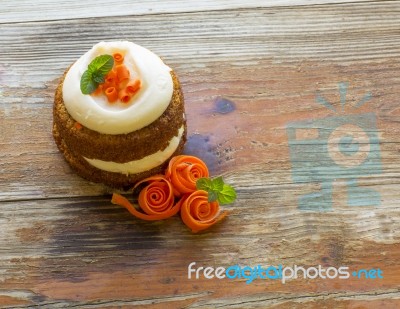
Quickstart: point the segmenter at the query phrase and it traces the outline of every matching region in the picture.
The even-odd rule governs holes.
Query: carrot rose
[[[201,190],[197,190],[190,194],[183,197],[178,204],[181,208],[181,217],[184,223],[195,233],[208,228],[223,219],[227,214],[227,212],[220,212],[219,203],[215,201],[213,202],[208,202],[208,192]]]
[[[141,190],[138,201],[140,209],[144,212],[138,211],[126,198],[118,194],[114,193],[112,197],[112,203],[125,207],[132,215],[144,220],[159,220],[168,218],[179,212],[180,207],[179,203],[174,205],[174,198],[173,189],[170,182],[162,175],[156,175],[143,180],[135,185],[134,189],[141,184],[148,182],[149,184]]]
[[[208,169],[206,165],[203,161],[196,157],[185,155],[180,155],[171,159],[169,163],[168,167],[166,171],[166,176],[171,182],[174,188],[175,195],[180,196],[187,193],[191,193],[196,190],[196,183],[199,178],[209,177],[209,173]]]

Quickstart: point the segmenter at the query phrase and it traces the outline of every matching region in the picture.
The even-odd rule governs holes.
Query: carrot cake
[[[163,171],[170,158],[181,153],[186,139],[186,125],[183,96],[177,76],[159,57],[147,49],[128,41],[100,42],[77,60],[64,74],[55,92],[53,134],[56,144],[66,160],[79,175],[93,182],[100,182],[112,187],[125,189],[145,178]]]

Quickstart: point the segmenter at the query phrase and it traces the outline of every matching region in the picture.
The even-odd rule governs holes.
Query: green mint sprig
[[[106,55],[101,55],[94,58],[88,66],[88,68],[83,74],[81,78],[80,85],[81,92],[84,94],[90,94],[96,90],[99,85],[105,81],[105,77],[112,68],[114,64],[114,60],[112,56],[104,54]]]
[[[218,201],[222,205],[229,204],[233,202],[237,197],[235,189],[229,185],[225,184],[221,176],[213,179],[209,178],[201,178],[197,180],[196,185],[197,190],[203,190],[208,192],[208,202]]]

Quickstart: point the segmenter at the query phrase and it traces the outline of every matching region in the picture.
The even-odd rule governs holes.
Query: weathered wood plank
[[[396,308],[400,306],[399,278],[400,240],[399,220],[400,130],[398,100],[399,95],[400,13],[398,2],[392,1],[274,8],[272,2],[263,3],[263,9],[234,9],[237,2],[231,2],[229,9],[211,7],[207,2],[187,13],[173,14],[178,1],[165,7],[169,14],[146,15],[0,25],[0,307],[27,308],[34,306],[49,308],[113,308],[117,307],[160,308]],[[110,203],[109,189],[80,179],[68,167],[56,149],[51,136],[51,106],[57,80],[66,67],[97,41],[126,38],[150,48],[162,56],[180,75],[186,100],[190,139],[185,151],[204,157],[214,175],[221,173],[238,190],[238,200],[229,207],[232,211],[226,220],[201,235],[192,235],[177,217],[161,222],[143,222],[132,217],[123,209]],[[292,172],[294,160],[290,158],[287,124],[292,121],[326,119],[336,114],[315,101],[317,92],[341,111],[340,82],[348,82],[346,106],[343,115],[375,114],[376,128],[369,129],[378,134],[382,171],[373,175],[354,175],[363,188],[372,188],[380,193],[380,206],[348,206],[347,172],[333,181],[333,208],[326,212],[306,212],[298,209],[300,195],[321,189],[318,182],[295,183],[294,177],[308,174],[306,170]],[[355,269],[380,267],[385,275],[383,280],[321,280],[292,280],[286,283],[258,279],[247,285],[244,279],[228,280],[187,279],[187,266],[195,260],[199,266],[261,265],[346,266]],[[12,15],[8,21],[30,20],[36,11]],[[49,19],[83,17],[68,11],[56,14]],[[310,155],[324,155],[324,151],[315,148],[315,141],[309,141]],[[353,108],[369,91],[373,97],[361,108]],[[318,172],[326,172],[324,160],[319,158]],[[329,123],[314,126],[320,130],[329,129]],[[137,13],[125,9],[124,15]],[[229,5],[221,1],[215,5]]]
[[[344,3],[351,3],[355,0],[276,0],[272,1],[250,0],[246,1],[230,0],[206,0],[201,2],[192,0],[170,0],[166,1],[146,0],[138,2],[123,0],[113,3],[102,0],[89,0],[82,2],[71,0],[65,0],[61,2],[56,2],[53,0],[40,0],[36,1],[34,7],[30,1],[24,0],[20,0],[17,2],[10,0],[3,0],[0,15],[0,23],[24,22],[75,19],[78,18],[86,18],[109,17],[131,15],[148,15],[172,13],[181,13],[205,11],[251,8],[310,5]],[[356,2],[371,2],[371,0],[359,0]]]
[[[315,93],[320,90],[335,104],[339,104],[337,81],[349,81],[349,102],[354,105],[368,90],[375,98],[360,110],[377,112],[384,173],[377,181],[396,184],[398,175],[397,139],[399,130],[397,119],[398,73],[399,38],[397,34],[400,14],[394,1],[364,5],[349,6],[349,11],[340,6],[329,6],[239,11],[213,12],[206,14],[186,14],[98,19],[94,28],[92,20],[80,20],[9,25],[0,25],[0,88],[1,94],[0,109],[1,149],[0,172],[1,200],[24,199],[63,196],[98,195],[108,191],[104,188],[87,182],[74,175],[58,153],[51,137],[51,105],[58,78],[69,64],[98,40],[120,37],[131,39],[158,52],[179,73],[186,98],[190,140],[188,151],[202,153],[211,165],[214,173],[240,168],[245,170],[252,164],[263,166],[263,172],[253,177],[272,183],[291,183],[290,166],[285,125],[292,120],[319,118],[330,115],[330,111],[315,102]],[[235,111],[227,114],[218,110],[218,100],[222,96],[234,102]]]
[[[195,308],[217,308],[221,306],[248,308],[279,306],[283,308],[289,304],[294,308],[307,305],[321,306],[350,304],[359,305],[368,300],[375,304],[394,306],[399,304],[398,276],[400,267],[396,262],[400,257],[399,243],[388,239],[381,241],[382,226],[393,232],[398,240],[397,222],[387,219],[388,213],[398,218],[400,211],[384,205],[378,209],[374,209],[374,216],[365,216],[361,225],[353,224],[368,211],[350,208],[331,214],[299,212],[286,206],[284,211],[272,192],[261,190],[256,194],[245,194],[231,207],[232,211],[228,218],[202,235],[192,235],[177,217],[161,222],[144,222],[131,217],[126,210],[111,204],[108,197],[59,199],[51,200],[1,203],[0,266],[0,295],[3,305],[17,305],[21,307],[36,305],[58,308],[68,305],[84,308],[108,306],[150,305],[157,304],[167,306]],[[357,279],[341,280],[292,280],[284,284],[276,281],[258,279],[247,285],[244,279],[227,280],[187,279],[187,266],[194,261],[200,266],[261,265],[265,266],[278,264],[311,266],[320,264],[326,267],[348,266],[352,269],[379,267],[385,275],[385,280],[361,280]],[[272,202],[265,206],[266,199]]]

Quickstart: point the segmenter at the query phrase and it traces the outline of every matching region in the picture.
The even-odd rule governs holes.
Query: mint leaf
[[[218,177],[213,179],[212,180],[212,186],[213,190],[219,191],[223,190],[224,182],[221,176]]]
[[[199,178],[196,182],[196,187],[198,190],[202,190],[207,191],[207,192],[212,191],[212,183],[211,179],[207,178]]]
[[[212,190],[208,192],[208,202],[213,202],[218,200],[218,192]]]
[[[96,83],[92,78],[92,74],[88,71],[90,70],[86,70],[83,74],[81,78],[80,85],[81,92],[84,94],[89,94],[96,90],[97,86],[98,88],[98,83]]]
[[[201,178],[197,180],[196,185],[197,190],[203,190],[208,192],[208,202],[218,201],[222,205],[231,203],[237,198],[236,191],[231,186],[224,183],[222,177],[218,177],[213,179],[207,178]]]
[[[114,60],[112,56],[110,55],[100,55],[93,59],[90,64],[89,63],[88,70],[92,73],[93,73],[97,72],[103,75],[106,75],[112,68],[114,64]]]
[[[100,55],[92,60],[90,64],[88,65],[88,69],[84,72],[81,78],[80,85],[81,92],[84,94],[90,94],[96,90],[99,84],[104,83],[105,77],[112,68],[114,64],[114,58],[110,55]]]
[[[236,200],[237,195],[236,192],[232,186],[225,184],[224,185],[222,190],[218,192],[218,200],[221,205],[229,204]]]
[[[104,83],[105,79],[104,74],[103,76],[100,72],[96,71],[92,73],[92,80],[95,82],[99,84]]]
[[[197,180],[196,184],[196,188],[199,190],[203,190],[207,192],[208,194],[208,202],[212,202],[217,200],[218,196],[218,191],[214,190],[213,185],[213,181],[209,178],[201,178]]]

